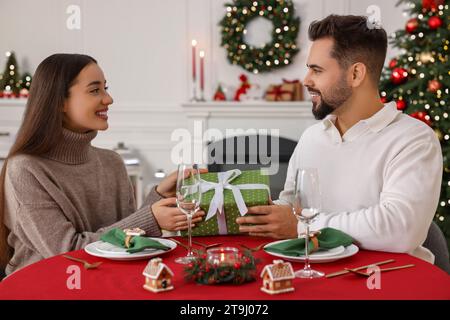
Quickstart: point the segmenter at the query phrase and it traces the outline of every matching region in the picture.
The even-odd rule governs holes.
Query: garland
[[[241,66],[246,70],[255,73],[271,71],[288,65],[299,51],[296,44],[296,40],[299,30],[300,22],[300,18],[295,16],[294,6],[291,0],[235,0],[231,3],[225,4],[227,12],[220,23],[222,30],[222,40],[221,44],[227,51],[227,57],[230,63]],[[246,26],[249,22],[258,17],[263,17],[273,22],[272,41],[261,47],[256,48],[246,43],[244,39],[246,31]]]
[[[250,250],[245,250],[244,253],[238,252],[238,261],[233,265],[213,265],[207,262],[207,254],[203,251],[198,251],[198,258],[193,262],[189,264],[185,267],[185,279],[188,281],[194,281],[201,284],[209,284],[207,285],[225,283],[241,284],[247,282],[254,281],[256,278],[256,264],[260,262],[253,257]]]

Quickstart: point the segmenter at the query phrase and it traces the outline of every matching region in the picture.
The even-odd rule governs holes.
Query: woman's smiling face
[[[99,66],[95,63],[90,63],[79,73],[73,84],[69,89],[69,97],[65,100],[64,109],[63,126],[68,129],[75,132],[84,133],[93,130],[106,130],[108,127],[107,117],[108,106],[112,104],[113,100],[107,91],[106,82],[103,72]]]

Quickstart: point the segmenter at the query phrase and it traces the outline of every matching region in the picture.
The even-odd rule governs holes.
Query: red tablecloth
[[[82,250],[71,252],[72,256],[78,257],[92,262],[104,261],[98,269],[88,270],[81,268],[81,289],[68,289],[66,282],[70,275],[66,272],[69,265],[78,264],[59,255],[39,262],[22,269],[3,280],[0,284],[0,299],[115,299],[155,300],[159,299],[186,300],[253,300],[276,299],[292,300],[329,299],[450,299],[450,276],[435,266],[409,255],[361,250],[354,256],[333,262],[313,265],[316,269],[329,273],[341,270],[345,267],[355,267],[395,258],[395,262],[382,266],[386,268],[414,263],[415,267],[391,272],[381,273],[381,289],[368,290],[365,278],[350,274],[332,278],[310,279],[294,279],[295,292],[273,295],[266,294],[260,290],[262,283],[260,277],[256,281],[238,286],[224,284],[211,286],[185,282],[183,270],[183,266],[175,263],[174,258],[186,254],[186,250],[179,246],[174,250],[161,256],[174,273],[174,290],[161,293],[153,293],[143,289],[144,279],[142,273],[148,261],[144,260],[134,261],[114,261],[90,256]],[[204,243],[212,243],[221,242],[225,245],[239,247],[239,243],[253,247],[271,240],[266,239],[242,236],[223,236],[221,237],[200,237],[195,239]],[[262,261],[258,266],[258,273],[276,258],[261,250],[254,255]],[[303,267],[303,263],[292,263],[295,270]]]

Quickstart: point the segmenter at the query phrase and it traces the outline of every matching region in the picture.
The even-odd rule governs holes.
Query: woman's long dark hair
[[[22,123],[14,143],[10,150],[2,168],[0,178],[0,270],[5,267],[11,258],[13,253],[7,242],[9,231],[5,224],[5,195],[4,190],[6,169],[8,159],[18,154],[39,155],[46,153],[54,147],[61,138],[62,134],[63,114],[63,109],[65,101],[69,96],[69,90],[78,75],[84,67],[91,63],[97,63],[96,60],[89,56],[80,54],[55,54],[48,57],[40,63],[34,75]]]

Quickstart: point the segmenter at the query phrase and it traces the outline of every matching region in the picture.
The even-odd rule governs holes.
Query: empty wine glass
[[[187,255],[176,259],[175,262],[183,264],[187,264],[196,259],[196,258],[192,251],[192,216],[199,210],[201,201],[200,182],[200,174],[197,164],[179,164],[178,169],[176,191],[176,199],[177,207],[187,216],[188,224],[188,251]]]
[[[321,197],[318,172],[316,168],[302,168],[297,170],[294,182],[294,189],[292,205],[293,212],[299,221],[301,221],[306,226],[305,237],[305,264],[304,269],[295,272],[296,277],[303,278],[318,278],[324,276],[324,273],[311,269],[309,262],[309,257],[310,225],[319,214],[321,209]]]

